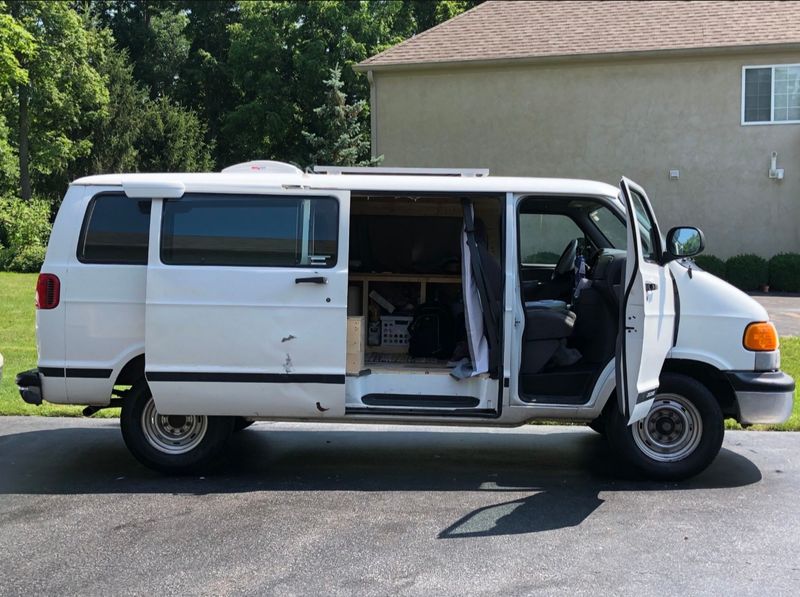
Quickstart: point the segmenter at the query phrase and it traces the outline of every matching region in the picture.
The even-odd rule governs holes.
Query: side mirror
[[[676,227],[669,230],[666,239],[667,261],[695,256],[703,251],[705,246],[704,236],[701,230],[694,227]]]

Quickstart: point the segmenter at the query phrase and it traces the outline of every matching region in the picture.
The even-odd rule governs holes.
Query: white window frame
[[[743,65],[741,75],[741,102],[740,121],[742,126],[767,125],[800,124],[800,120],[782,120],[778,121],[774,120],[775,98],[775,68],[782,67],[800,67],[800,63],[783,63],[779,64],[751,65]],[[747,69],[758,69],[760,68],[768,68],[772,69],[771,82],[770,115],[770,121],[745,122],[745,74]]]

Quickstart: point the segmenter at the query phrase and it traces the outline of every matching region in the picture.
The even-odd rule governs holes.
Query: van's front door
[[[648,414],[659,385],[659,377],[666,357],[674,342],[675,304],[673,281],[662,260],[664,250],[659,230],[652,208],[644,190],[624,177],[620,183],[621,193],[627,212],[627,255],[616,360],[616,384],[620,410],[630,423],[640,420]]]
[[[178,199],[153,200],[146,297],[146,377],[160,413],[252,416],[296,418],[338,417],[344,415],[348,254],[349,192],[287,190],[255,194],[186,194]]]

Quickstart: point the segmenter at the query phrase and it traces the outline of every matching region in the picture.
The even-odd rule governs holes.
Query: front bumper
[[[38,369],[34,369],[18,373],[15,380],[22,398],[26,403],[34,405],[42,405],[42,399],[41,378]]]
[[[792,413],[794,399],[795,381],[788,375],[780,371],[765,372],[743,371],[728,371],[726,375],[736,395],[739,412],[739,422],[743,424],[773,424],[785,422]]]

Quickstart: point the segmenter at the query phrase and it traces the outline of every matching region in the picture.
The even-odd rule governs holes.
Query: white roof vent
[[[275,174],[303,174],[302,170],[291,164],[277,161],[267,160],[256,160],[237,164],[225,168],[220,172],[225,173],[248,173]]]

